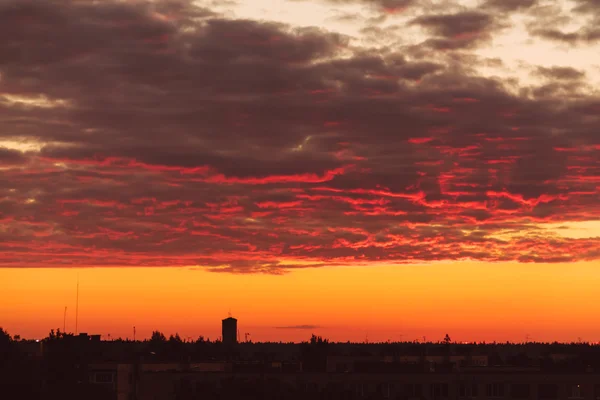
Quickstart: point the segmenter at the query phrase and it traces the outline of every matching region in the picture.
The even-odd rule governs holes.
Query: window
[[[574,399],[576,399],[583,398],[582,389],[580,384],[573,384],[568,386],[568,394],[569,398]]]
[[[437,399],[448,398],[448,384],[442,383],[435,383],[430,386],[431,392],[431,398],[433,399]]]
[[[477,397],[478,395],[478,389],[477,384],[473,383],[460,383],[459,386],[459,397],[462,398],[470,398]]]
[[[473,358],[472,361],[471,360],[473,366],[487,366],[487,358]]]
[[[95,382],[98,383],[112,383],[113,381],[113,374],[109,372],[97,372],[95,375]]]
[[[558,386],[555,384],[540,384],[538,388],[538,394],[540,399],[557,399],[558,397]]]
[[[488,383],[490,384],[486,384],[486,396],[489,398],[500,398],[504,397],[504,384],[502,383]]]
[[[355,392],[358,397],[364,397],[365,393],[365,389],[364,384],[360,383],[357,383],[355,386]]]
[[[529,399],[531,395],[530,392],[530,385],[528,384],[520,383],[518,384],[512,384],[511,387],[510,392],[511,390],[510,395],[512,399]]]
[[[379,396],[383,398],[389,398],[393,385],[384,382],[377,385],[376,391]]]
[[[299,382],[297,386],[299,392],[306,393],[308,390],[308,386],[306,382]]]
[[[343,390],[343,384],[339,382],[328,382],[326,386],[326,392],[332,394],[337,393],[341,393]]]
[[[336,372],[347,372],[349,371],[349,367],[347,363],[337,363],[336,366]]]
[[[403,388],[403,391],[406,397],[410,398],[421,397],[422,395],[422,385],[420,384],[405,384]]]

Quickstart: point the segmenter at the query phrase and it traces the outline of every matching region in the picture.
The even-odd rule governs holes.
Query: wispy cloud
[[[322,328],[322,327],[315,325],[293,325],[291,326],[283,326],[275,327],[275,329],[298,330],[309,330],[318,329]]]

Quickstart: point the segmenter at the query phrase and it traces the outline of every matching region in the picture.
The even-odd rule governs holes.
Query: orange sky
[[[0,83],[0,327],[27,338],[40,338],[63,325],[63,310],[68,307],[67,331],[75,331],[76,285],[80,280],[79,331],[116,337],[148,338],[153,329],[187,338],[220,337],[220,320],[230,312],[239,319],[241,338],[248,331],[253,340],[302,341],[314,333],[335,341],[440,340],[448,333],[456,341],[523,341],[526,336],[537,341],[600,341],[600,132],[599,4],[597,0],[518,1],[456,0],[431,7],[428,1],[380,0],[124,1],[85,2],[73,0],[5,1],[0,6],[2,33]]]
[[[45,336],[51,328],[62,327],[64,306],[68,307],[67,330],[74,330],[77,274],[80,279],[79,331],[126,337],[132,337],[132,326],[137,326],[137,338],[147,337],[155,328],[168,334],[177,332],[184,338],[202,336],[219,337],[220,321],[230,310],[239,319],[240,333],[250,332],[254,340],[305,340],[314,332],[338,341],[386,340],[441,339],[446,332],[455,340],[522,341],[528,333],[535,340],[600,340],[600,304],[597,290],[600,279],[597,262],[569,264],[516,264],[446,263],[424,266],[339,267],[298,270],[282,276],[262,275],[238,275],[176,268],[0,269],[0,325],[11,333],[33,338]],[[279,326],[316,325],[316,329],[275,329]]]

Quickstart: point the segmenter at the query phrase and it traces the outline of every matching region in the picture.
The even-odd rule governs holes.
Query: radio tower
[[[75,335],[79,334],[78,333],[78,308],[79,290],[79,273],[77,276],[77,285],[76,304],[76,318],[75,331]]]

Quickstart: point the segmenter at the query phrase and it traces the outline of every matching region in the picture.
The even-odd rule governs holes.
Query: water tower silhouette
[[[222,320],[222,340],[223,344],[231,345],[237,343],[237,320],[230,315],[228,318]]]

